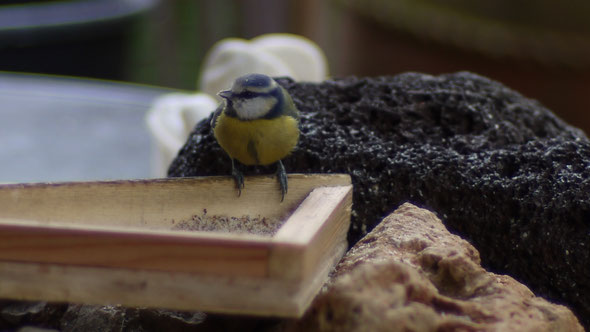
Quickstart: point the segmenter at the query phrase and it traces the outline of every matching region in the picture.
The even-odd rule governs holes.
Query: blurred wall
[[[480,7],[469,1],[353,0],[285,0],[281,1],[265,0],[204,0],[200,1],[179,0],[163,2],[145,23],[144,31],[148,31],[147,53],[137,54],[132,80],[190,89],[194,88],[204,54],[217,40],[227,37],[250,37],[269,32],[289,32],[303,35],[317,42],[327,54],[332,76],[337,77],[352,75],[391,75],[408,71],[415,71],[433,74],[467,70],[487,76],[540,101],[570,123],[590,132],[590,24],[583,12],[590,14],[590,5],[580,0],[561,5],[548,1],[496,1],[478,2]],[[545,44],[540,37],[542,32],[548,34]],[[561,19],[551,18],[552,13],[558,14]]]
[[[159,0],[80,0],[58,1],[0,0],[0,71],[7,71],[41,73],[123,80],[127,78],[126,73],[130,62],[128,57],[136,36],[134,28],[144,15],[151,10]]]
[[[162,1],[156,9],[143,19],[137,27],[137,40],[132,52],[133,63],[128,74],[131,80],[177,88],[195,89],[201,63],[208,49],[221,39],[231,37],[251,38],[264,33],[293,31],[290,27],[291,16],[289,10],[291,5],[289,1],[260,0],[199,0],[177,0],[173,1]]]
[[[384,1],[321,1],[306,0],[297,3],[297,31],[315,40],[326,50],[334,76],[352,75],[386,75],[409,71],[415,71],[433,74],[467,70],[498,80],[528,97],[536,99],[570,123],[590,133],[590,19],[590,3],[582,1],[564,4],[542,1],[521,1],[517,2],[501,1],[474,2],[491,8],[480,9],[494,17],[478,18],[483,15],[459,0],[451,1],[404,1],[400,0]],[[461,6],[460,15],[452,16],[441,3]],[[527,4],[534,7],[536,3],[550,8],[523,8],[511,9],[511,6],[522,6]],[[437,5],[426,9],[412,6],[431,2]],[[407,11],[400,17],[392,17],[388,11],[402,11]],[[389,20],[406,21],[397,25]],[[545,39],[537,38],[541,33],[546,33]],[[503,10],[507,15],[501,16]]]
[[[195,89],[201,63],[207,50],[218,40],[228,37],[250,38],[264,33],[289,32],[303,35],[315,41],[324,49],[330,64],[331,76],[338,77],[352,75],[391,75],[408,71],[417,71],[433,74],[469,70],[502,82],[529,97],[537,99],[570,123],[590,132],[590,19],[590,2],[579,0],[562,3],[545,0],[522,0],[517,2],[506,0],[471,1],[465,0],[179,0],[169,1],[143,0],[154,2],[146,10],[127,21],[118,20],[102,36],[88,35],[79,43],[60,50],[63,69],[39,72],[84,76],[128,81],[191,90]],[[27,52],[26,43],[18,47],[16,55],[0,64],[13,63],[14,67],[0,66],[1,70],[36,71],[31,64],[48,63],[48,58],[38,52]],[[3,48],[7,43],[10,30],[0,28],[0,55],[9,53]],[[130,4],[142,2],[126,0],[84,0],[83,2]],[[58,47],[73,32],[58,31]],[[103,41],[115,32],[117,37],[111,46]],[[21,35],[15,39],[22,43]]]

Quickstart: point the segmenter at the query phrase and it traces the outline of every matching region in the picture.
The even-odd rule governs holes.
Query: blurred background
[[[21,108],[38,111],[49,104],[55,109],[64,106],[78,110],[67,116],[81,132],[90,133],[97,130],[99,140],[103,129],[82,129],[90,122],[79,114],[92,109],[93,114],[107,108],[114,114],[127,114],[128,120],[105,120],[103,127],[113,126],[112,131],[130,129],[157,96],[174,91],[195,91],[201,63],[207,51],[215,42],[227,37],[250,38],[271,32],[287,32],[302,35],[316,42],[326,53],[332,77],[378,75],[391,75],[411,71],[435,74],[467,70],[498,80],[528,97],[536,99],[571,124],[590,134],[590,2],[583,0],[560,2],[545,0],[491,0],[479,1],[457,0],[164,0],[119,0],[7,1],[0,1],[0,123],[0,145],[12,140],[24,147],[24,138],[8,137],[7,131],[21,136],[51,125],[54,116],[49,116],[42,126],[32,126],[28,119],[19,119],[24,125],[23,130],[8,124],[6,119],[25,116]],[[109,172],[120,166],[102,165],[98,158],[88,164],[95,169],[92,177],[141,177],[149,171]],[[114,159],[130,154],[146,154],[145,129],[139,127],[124,140],[137,136],[137,145],[131,144]],[[23,158],[23,147],[3,155],[0,147],[0,160]],[[0,181],[24,181],[44,179],[48,176],[3,179],[0,167]],[[58,124],[46,137],[62,135]],[[131,169],[144,168],[142,158]],[[67,153],[61,159],[76,159]],[[90,80],[86,78],[114,81],[118,83]],[[82,173],[73,179],[86,179]],[[23,169],[16,162],[13,169]]]

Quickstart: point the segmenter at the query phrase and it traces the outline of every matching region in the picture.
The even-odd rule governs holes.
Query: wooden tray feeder
[[[352,198],[351,181],[349,175],[309,175],[289,174],[289,191],[282,203],[276,179],[272,177],[248,177],[240,198],[230,177],[216,177],[0,185],[0,298],[167,308],[171,309],[284,317],[300,317],[326,280],[329,272],[347,249],[346,235],[349,227]],[[205,218],[212,218],[217,223],[223,221],[241,229],[249,225],[256,231],[260,223],[272,225],[284,220],[280,229],[268,231],[273,235],[244,233],[244,228],[236,232],[190,230]]]

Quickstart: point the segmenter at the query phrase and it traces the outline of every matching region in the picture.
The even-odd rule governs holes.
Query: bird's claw
[[[233,158],[232,161],[232,177],[234,178],[236,186],[238,190],[238,197],[241,196],[241,191],[244,187],[244,176],[242,172],[236,167]]]
[[[287,174],[282,161],[279,160],[277,164],[277,171],[276,173],[278,180],[281,192],[281,202],[283,202],[284,198],[288,191],[288,187]],[[238,196],[241,196],[241,191],[244,187],[244,176],[242,172],[237,168],[233,159],[232,160],[232,176],[234,179],[236,186],[238,190]]]
[[[286,192],[287,194],[288,188],[287,176],[283,163],[279,159],[277,167],[277,177],[279,182],[281,193],[281,202],[283,202]]]

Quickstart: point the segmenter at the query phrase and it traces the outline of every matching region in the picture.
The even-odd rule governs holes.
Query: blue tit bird
[[[215,137],[219,144],[229,156],[232,162],[232,175],[235,180],[239,196],[244,185],[244,177],[242,173],[237,167],[235,160],[245,165],[269,165],[277,162],[277,176],[281,192],[281,202],[288,190],[287,175],[281,160],[291,153],[298,141],[300,133],[299,128],[299,113],[289,93],[273,79],[265,75],[259,74],[249,74],[236,79],[230,90],[222,91],[217,94],[224,99],[215,112],[211,121],[211,126]]]

